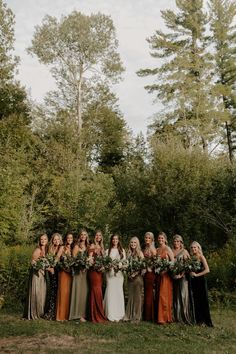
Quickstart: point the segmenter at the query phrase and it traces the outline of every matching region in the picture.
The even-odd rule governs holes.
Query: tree
[[[215,88],[215,93],[221,104],[219,108],[219,113],[222,117],[222,121],[224,121],[224,127],[228,150],[229,159],[232,163],[234,150],[236,147],[236,142],[232,141],[236,138],[236,93],[235,89],[236,83],[236,31],[234,21],[235,23],[236,9],[236,2],[228,0],[211,0],[209,3],[211,22],[210,20],[211,35],[209,40],[214,49],[214,66]]]
[[[61,20],[57,21],[56,17],[47,16],[44,18],[41,26],[36,26],[36,29],[29,52],[36,55],[41,63],[51,66],[51,72],[56,81],[58,90],[51,93],[48,100],[57,102],[58,106],[68,110],[76,119],[78,126],[78,130],[80,133],[83,122],[82,112],[83,112],[84,95],[90,82],[98,82],[113,83],[118,81],[123,70],[119,55],[117,51],[118,44],[113,23],[110,17],[99,13],[87,16],[79,12],[74,11],[69,16],[62,16]]]
[[[138,72],[138,76],[146,76],[151,75],[155,76],[157,83],[145,86],[149,93],[155,93],[164,106],[163,113],[158,114],[158,120],[161,126],[165,127],[169,125],[173,125],[175,130],[179,132],[183,137],[186,146],[201,145],[205,151],[209,142],[213,139],[218,123],[215,119],[214,96],[210,94],[212,87],[211,74],[210,70],[211,66],[210,55],[206,50],[205,29],[208,22],[207,16],[203,9],[203,0],[187,1],[189,0],[175,0],[179,13],[169,10],[162,11],[162,16],[169,31],[167,34],[159,30],[152,36],[148,38],[148,42],[152,50],[151,55],[155,58],[161,59],[159,67],[152,69],[143,69]]]
[[[29,114],[29,109],[27,100],[27,96],[24,88],[16,81],[14,77],[17,72],[17,65],[20,59],[13,54],[14,46],[14,27],[15,23],[14,16],[13,12],[9,9],[4,1],[0,0],[0,120],[12,114],[24,114],[28,122]]]

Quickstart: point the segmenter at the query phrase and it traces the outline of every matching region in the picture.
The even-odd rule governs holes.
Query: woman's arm
[[[39,248],[37,248],[33,251],[32,255],[31,262],[32,263],[38,259],[39,257],[40,259],[41,252]]]

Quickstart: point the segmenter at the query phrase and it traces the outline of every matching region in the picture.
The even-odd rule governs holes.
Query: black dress
[[[45,313],[44,318],[50,320],[55,320],[56,314],[56,303],[58,284],[58,272],[56,268],[54,268],[54,274],[48,271],[46,271],[47,289],[47,296],[46,300]]]
[[[199,324],[204,324],[210,327],[213,327],[210,314],[208,296],[207,281],[203,274],[202,276],[196,277],[191,278],[191,286],[193,295],[195,314],[196,323]],[[199,273],[203,271],[204,267],[201,263],[201,268],[199,272]]]

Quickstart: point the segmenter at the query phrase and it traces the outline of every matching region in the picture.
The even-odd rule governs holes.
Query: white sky
[[[151,122],[150,117],[158,110],[158,106],[152,103],[154,97],[146,92],[144,85],[151,82],[152,78],[140,78],[136,75],[136,71],[142,68],[156,66],[156,61],[149,54],[148,44],[145,39],[152,35],[156,29],[163,29],[164,25],[161,16],[160,10],[167,9],[175,9],[175,0],[6,0],[7,5],[11,8],[16,17],[16,25],[15,30],[16,40],[15,44],[16,54],[20,56],[21,60],[19,68],[19,78],[22,83],[30,91],[32,98],[41,102],[46,92],[56,87],[47,67],[38,63],[37,58],[27,54],[25,49],[29,46],[34,32],[34,27],[41,24],[43,17],[47,14],[59,18],[63,15],[67,15],[74,10],[87,14],[100,12],[111,16],[115,25],[119,42],[119,52],[126,70],[123,81],[114,87],[114,91],[118,94],[120,108],[129,127],[136,133],[142,132],[146,134],[147,125]]]

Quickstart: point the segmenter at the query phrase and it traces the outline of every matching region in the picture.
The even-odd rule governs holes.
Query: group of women
[[[201,269],[197,272],[192,272],[188,274],[182,273],[173,277],[166,270],[157,275],[152,268],[137,272],[127,279],[128,292],[127,303],[125,309],[124,284],[124,276],[121,271],[115,272],[111,269],[105,273],[105,293],[103,298],[103,273],[92,268],[73,274],[69,271],[63,269],[58,271],[56,267],[50,268],[37,274],[31,269],[26,303],[24,313],[25,319],[36,319],[42,317],[59,321],[72,320],[83,322],[89,320],[95,323],[102,323],[108,320],[116,322],[121,320],[136,322],[142,320],[155,322],[161,324],[176,322],[212,326],[209,309],[206,280],[204,276],[209,272],[209,268],[199,243],[193,242],[190,248],[190,254],[196,257],[201,264]],[[119,235],[115,234],[111,236],[109,248],[104,251],[103,238],[101,230],[96,231],[93,242],[90,243],[87,231],[83,228],[79,234],[78,240],[75,241],[72,234],[67,234],[63,245],[61,234],[54,233],[49,243],[47,235],[43,234],[39,239],[39,243],[32,255],[32,263],[45,256],[49,253],[54,255],[58,262],[64,255],[76,257],[79,253],[86,254],[93,259],[100,256],[109,256],[114,260],[130,259],[137,260],[158,256],[172,261],[190,258],[188,251],[184,248],[182,236],[174,235],[172,250],[167,244],[167,238],[165,232],[160,232],[157,239],[158,247],[155,246],[153,233],[147,232],[144,237],[144,249],[141,250],[139,239],[135,237],[131,238],[127,253],[122,246]],[[48,276],[51,282],[45,281]]]

